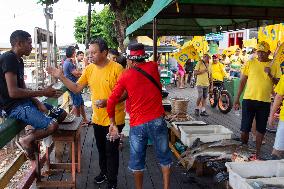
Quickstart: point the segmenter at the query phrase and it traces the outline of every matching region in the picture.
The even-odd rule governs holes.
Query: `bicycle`
[[[231,96],[228,91],[224,88],[224,82],[222,81],[213,81],[213,88],[212,92],[209,93],[209,102],[211,107],[214,108],[218,105],[218,108],[221,113],[226,114],[231,111],[231,110],[233,106],[233,101]]]

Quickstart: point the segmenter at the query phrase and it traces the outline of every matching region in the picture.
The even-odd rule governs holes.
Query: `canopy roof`
[[[152,35],[152,22],[154,18],[157,18],[157,35],[203,35],[212,32],[212,29],[217,28],[217,30],[225,31],[232,30],[257,27],[259,26],[279,23],[284,21],[284,0],[177,0],[179,1],[171,0],[154,0],[154,1],[150,9],[139,19],[127,28],[126,35]]]

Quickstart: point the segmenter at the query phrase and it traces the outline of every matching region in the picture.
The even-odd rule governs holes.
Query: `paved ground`
[[[185,97],[189,98],[190,102],[189,101],[188,111],[195,119],[204,121],[205,122],[212,125],[222,125],[232,130],[235,136],[233,137],[240,137],[240,131],[241,115],[237,116],[233,110],[227,114],[223,114],[219,112],[218,108],[214,109],[208,106],[207,107],[207,111],[210,116],[206,117],[197,117],[194,115],[194,111],[197,93],[196,89],[189,88],[183,89],[178,89],[171,87],[169,87],[170,94],[168,95],[171,97]],[[265,140],[266,144],[262,146],[262,157],[264,158],[268,158],[272,150],[272,147],[274,143],[275,134],[267,132],[265,138]],[[252,137],[250,137],[250,144],[251,146],[255,146],[254,142],[252,142]]]
[[[84,189],[95,189],[100,188],[104,189],[106,184],[98,185],[94,183],[94,177],[99,173],[98,160],[98,155],[94,138],[93,129],[92,127],[82,128],[82,147],[81,151],[82,155],[82,171],[77,178],[77,188]],[[196,177],[193,172],[188,172],[177,164],[177,160],[176,159],[172,169],[171,180],[171,189],[185,189],[189,188],[194,189],[207,189],[222,188],[213,182],[213,177]],[[162,189],[162,175],[157,161],[154,154],[153,147],[149,146],[147,152],[146,169],[144,179],[144,189]],[[240,134],[239,129],[241,116],[236,116],[233,111],[225,115],[220,113],[217,109],[208,108],[209,117],[198,117],[197,120],[202,120],[209,124],[214,124],[223,125],[230,129],[234,132],[235,137],[239,137]],[[132,175],[128,170],[127,167],[129,156],[128,138],[126,138],[122,152],[120,154],[120,163],[118,189],[134,189],[134,181]],[[169,97],[188,97],[190,100],[188,111],[192,116],[195,105],[196,93],[195,89],[188,88],[184,89],[179,89],[168,87],[170,93]],[[264,157],[270,154],[274,140],[274,134],[268,133],[266,137],[266,143],[262,149]],[[70,176],[70,173],[62,172],[61,174],[48,178],[53,180],[55,179],[64,180]],[[89,118],[91,115],[91,109],[87,107],[87,111]],[[67,152],[63,156],[64,161],[68,161]],[[85,99],[89,99],[88,98],[85,94]],[[250,145],[254,145],[251,141]]]

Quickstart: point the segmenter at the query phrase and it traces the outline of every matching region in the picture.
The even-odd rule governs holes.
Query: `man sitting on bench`
[[[58,122],[63,121],[67,114],[63,109],[57,108],[50,105],[41,103],[38,99],[34,98],[43,96],[59,98],[63,92],[54,89],[50,86],[41,90],[33,90],[27,89],[24,80],[24,65],[22,57],[24,56],[29,56],[32,50],[32,41],[30,33],[20,30],[15,30],[10,37],[10,41],[12,48],[11,50],[5,53],[0,56],[0,109],[2,109],[6,112],[8,117],[19,120],[28,125],[31,125],[34,129],[29,130],[24,136],[19,139],[18,145],[29,159],[34,160],[35,158],[35,152],[37,149],[35,141],[46,137],[55,132],[58,127]]]

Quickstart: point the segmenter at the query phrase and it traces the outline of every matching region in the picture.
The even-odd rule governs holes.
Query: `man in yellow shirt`
[[[206,104],[206,100],[208,96],[208,92],[210,83],[210,75],[209,60],[210,58],[208,54],[204,54],[203,57],[203,59],[197,63],[194,70],[194,74],[198,75],[197,76],[197,79],[196,84],[198,92],[198,96],[196,104],[195,115],[197,116],[201,115],[202,116],[208,116],[208,113],[207,113],[205,108]],[[200,106],[201,103],[201,108]]]
[[[248,144],[249,135],[254,117],[256,118],[256,128],[257,132],[256,139],[256,157],[260,159],[260,150],[264,135],[266,131],[266,127],[270,111],[271,95],[273,87],[278,81],[281,75],[280,68],[277,64],[270,65],[271,61],[268,57],[270,53],[270,48],[267,42],[261,41],[257,46],[257,52],[258,58],[255,58],[247,62],[244,66],[239,88],[237,96],[234,103],[235,109],[239,109],[240,105],[239,99],[246,84],[246,89],[244,95],[242,105],[242,114],[241,129],[242,133],[241,135],[241,139],[244,144]]]
[[[241,67],[243,63],[241,59],[240,50],[240,48],[237,48],[235,54],[230,57],[230,61],[231,63],[230,68],[231,68],[230,72],[230,76],[233,77],[238,77],[238,78],[240,77],[240,73]]]
[[[52,68],[48,68],[48,72],[55,77],[61,80],[68,89],[74,93],[78,93],[88,86],[91,92],[92,107],[93,109],[92,121],[94,125],[94,133],[99,154],[99,164],[101,171],[99,175],[95,177],[95,183],[103,183],[107,178],[108,182],[108,188],[116,189],[117,185],[117,179],[119,163],[119,138],[113,141],[107,140],[106,136],[109,132],[110,121],[106,109],[107,100],[111,93],[119,77],[123,71],[123,67],[119,64],[107,58],[108,52],[108,47],[106,42],[103,39],[99,38],[90,42],[89,51],[89,57],[91,64],[86,67],[78,81],[75,83],[65,77],[60,69]],[[120,103],[117,104],[115,110],[115,120],[120,133],[121,132],[125,122],[124,117],[125,119],[124,104],[121,102],[125,99],[125,95],[121,99]]]
[[[216,81],[222,81],[223,83],[225,76],[226,78],[226,73],[224,69],[224,65],[219,62],[219,60],[218,55],[213,55],[212,57],[213,61],[211,67],[212,72],[211,73],[212,78],[213,82]]]

